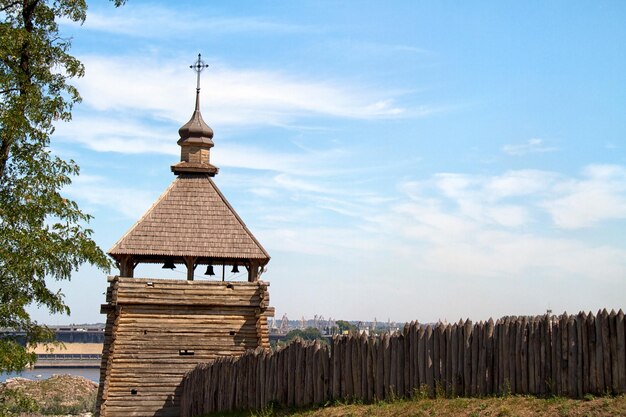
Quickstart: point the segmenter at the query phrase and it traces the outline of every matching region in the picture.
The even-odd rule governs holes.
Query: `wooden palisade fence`
[[[377,337],[351,335],[334,338],[330,346],[319,342],[295,342],[274,351],[258,348],[238,357],[222,357],[198,366],[184,376],[180,410],[182,417],[189,417],[211,412],[241,409],[260,409],[271,403],[287,406],[303,406],[341,400],[369,402],[411,396],[418,392],[430,395],[473,396],[512,394],[556,395],[578,397],[588,394],[620,394],[626,392],[626,369],[625,322],[622,310],[617,313],[604,310],[595,315],[583,313],[576,315],[521,317],[505,317],[494,323],[492,319],[474,324],[469,320],[455,324],[421,325],[415,322],[405,325],[403,332]]]

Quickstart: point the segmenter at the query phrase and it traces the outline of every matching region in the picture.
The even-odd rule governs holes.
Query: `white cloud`
[[[164,130],[149,125],[138,120],[122,116],[113,118],[107,118],[103,116],[93,116],[82,113],[77,113],[71,123],[61,123],[56,126],[55,135],[61,141],[78,143],[90,149],[100,152],[111,152],[129,154],[139,154],[154,153],[176,155],[180,154],[180,149],[176,143],[177,137],[175,131],[170,135],[163,134]]]
[[[518,170],[514,171],[509,171],[501,175],[494,176],[490,178],[485,182],[484,189],[487,194],[489,200],[496,200],[511,197],[518,197],[527,196],[544,192],[559,176],[554,173],[544,171],[532,170]]]
[[[601,221],[617,219],[626,219],[626,168],[613,165],[590,165],[583,172],[584,179],[569,179],[554,185],[554,196],[545,200],[542,205],[551,215],[555,224],[560,227],[570,229],[589,227]]]
[[[426,107],[407,108],[395,103],[395,99],[386,93],[340,81],[311,80],[279,72],[227,68],[218,63],[202,81],[202,93],[201,106],[206,119],[224,125],[278,125],[287,124],[299,118],[317,115],[345,118],[365,119],[425,116],[437,110]],[[99,111],[109,111],[143,113],[179,122],[190,118],[194,97],[191,79],[194,74],[183,72],[178,64],[160,62],[150,58],[83,56],[82,60],[86,67],[86,76],[78,81],[85,105]]]
[[[514,156],[520,156],[525,155],[531,153],[540,153],[553,152],[558,150],[558,148],[545,145],[543,139],[536,138],[532,138],[523,144],[508,144],[503,146],[502,149],[504,153]]]
[[[79,112],[70,123],[61,123],[56,126],[55,137],[60,141],[68,143],[78,143],[87,148],[95,151],[128,154],[163,154],[172,156],[172,162],[176,161],[180,154],[180,148],[176,142],[178,138],[176,130],[159,128],[135,119],[130,119],[122,117],[114,122],[104,117],[92,117]],[[311,150],[300,148],[301,152],[287,152],[267,149],[262,147],[238,145],[222,142],[228,138],[222,138],[218,144],[211,152],[211,162],[217,166],[271,171],[302,176],[325,176],[342,172],[334,167],[334,163],[346,154],[341,149]],[[289,177],[277,177],[275,182],[289,185]],[[172,134],[163,134],[168,131]]]
[[[128,219],[138,220],[157,199],[158,194],[140,189],[114,185],[105,179],[101,177],[82,174],[74,179],[71,185],[67,187],[65,191],[69,197],[79,202],[86,212],[91,212],[98,208],[117,213]]]

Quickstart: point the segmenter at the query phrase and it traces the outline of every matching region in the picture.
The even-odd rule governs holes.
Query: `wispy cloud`
[[[435,174],[430,179],[401,183],[400,190],[406,196],[388,205],[386,209],[368,218],[368,230],[374,235],[384,235],[388,241],[394,241],[393,253],[404,254],[419,268],[426,268],[434,273],[458,276],[507,277],[521,277],[540,274],[554,278],[563,276],[597,278],[598,271],[602,271],[602,279],[615,282],[626,273],[625,250],[609,245],[599,245],[579,239],[574,229],[595,225],[600,222],[626,218],[626,168],[620,166],[592,165],[585,168],[579,178],[568,177],[550,172],[532,171],[510,172],[494,177],[459,174]],[[551,234],[555,226],[564,230],[557,238]],[[520,193],[512,193],[516,183],[522,185]],[[546,215],[552,220],[552,224],[545,222]]]
[[[626,219],[626,168],[614,165],[590,165],[583,172],[583,178],[565,180],[554,185],[553,189],[554,193],[552,197],[545,200],[542,205],[548,212],[557,226],[566,229],[586,228],[605,220]]]
[[[613,248],[596,248],[591,244],[578,240],[575,230],[603,222],[626,218],[626,167],[612,165],[589,165],[576,178],[548,171],[528,170],[509,171],[502,174],[490,176],[455,173],[439,173],[423,180],[405,181],[398,185],[398,195],[373,195],[370,190],[352,188],[344,182],[327,183],[319,178],[302,179],[296,175],[278,175],[271,181],[263,181],[265,192],[258,194],[258,198],[274,200],[280,196],[282,201],[289,201],[289,195],[307,199],[309,212],[300,219],[323,216],[324,212],[332,212],[344,219],[344,225],[352,225],[351,236],[358,234],[362,239],[388,242],[396,253],[425,250],[441,261],[443,256],[456,257],[461,260],[468,256],[474,260],[470,263],[493,263],[489,269],[494,274],[503,273],[515,259],[516,270],[538,268],[556,268],[562,260],[566,268],[574,270],[579,260],[563,261],[565,249],[581,254],[585,247],[591,256],[615,258],[615,253]],[[324,245],[321,231],[315,242],[308,242],[306,253],[324,251],[313,246]],[[281,221],[280,216],[272,218],[272,229],[281,229]],[[554,229],[561,229],[563,233],[559,238],[550,237]],[[310,228],[302,232],[301,238],[306,242],[311,232]],[[293,245],[289,251],[297,251],[302,245]],[[289,222],[290,231],[296,233],[293,222]],[[334,247],[329,233],[328,247]],[[614,268],[622,272],[624,265]],[[581,267],[580,271],[588,271],[587,267]],[[347,242],[355,241],[346,236]]]
[[[65,191],[70,198],[78,200],[83,208],[88,212],[93,212],[100,209],[110,213],[116,213],[126,219],[132,219],[137,220],[156,200],[158,196],[158,191],[147,191],[143,189],[117,185],[102,177],[83,174],[73,179],[72,183]]]
[[[278,72],[256,70],[234,69],[217,63],[209,75],[203,79],[202,100],[203,114],[223,125],[281,125],[316,116],[356,119],[386,119],[427,116],[443,109],[427,106],[408,107],[398,103],[398,99],[384,90],[365,88],[343,80],[315,80]],[[84,56],[82,60],[86,67],[86,77],[77,81],[86,105],[98,111],[130,112],[136,115],[143,113],[170,120],[180,121],[188,118],[193,99],[193,91],[189,87],[193,73],[181,77],[180,65],[148,58]]]
[[[346,39],[334,39],[328,42],[329,45],[334,48],[341,51],[349,50],[353,53],[360,54],[371,57],[373,55],[388,55],[398,53],[421,55],[434,55],[433,51],[422,47],[408,44],[393,44],[360,40],[352,38]]]
[[[502,151],[507,154],[514,156],[521,156],[532,153],[543,153],[559,151],[557,147],[549,146],[545,144],[543,139],[533,138],[522,144],[507,144],[502,147]]]
[[[252,16],[230,17],[216,15],[197,6],[194,13],[175,8],[169,8],[153,5],[140,5],[128,4],[124,8],[102,7],[90,11],[83,26],[83,30],[89,30],[133,37],[155,39],[174,39],[186,38],[191,34],[201,33],[205,35],[214,34],[255,33],[278,34],[315,33],[321,31],[320,27],[293,24],[288,22],[283,22],[260,16]],[[79,24],[65,19],[62,24],[75,26]]]

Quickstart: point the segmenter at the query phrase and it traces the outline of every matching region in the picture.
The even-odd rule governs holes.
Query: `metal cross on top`
[[[201,54],[198,54],[198,58],[196,62],[192,65],[190,65],[190,68],[194,70],[197,74],[197,92],[201,91],[200,90],[200,74],[204,69],[209,67],[209,65],[204,62],[201,58]]]

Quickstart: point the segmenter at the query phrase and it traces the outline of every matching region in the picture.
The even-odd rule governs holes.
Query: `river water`
[[[39,380],[46,379],[56,374],[65,374],[84,377],[97,383],[99,382],[100,372],[99,368],[37,368],[39,369],[25,370],[19,373],[0,373],[0,382],[4,382],[8,379],[16,377],[20,377],[33,380]]]

